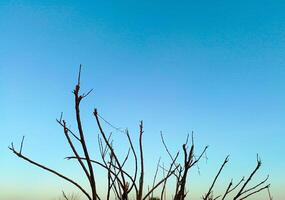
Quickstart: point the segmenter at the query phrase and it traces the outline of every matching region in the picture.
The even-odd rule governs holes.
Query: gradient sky
[[[230,154],[230,162],[216,187],[219,192],[231,178],[235,180],[244,175],[248,175],[256,163],[256,152],[260,155],[263,162],[262,168],[256,177],[257,182],[269,174],[274,199],[278,200],[285,199],[284,193],[285,113],[285,2],[276,0],[226,1],[163,1],[159,0],[129,1],[12,1],[0,0],[0,100],[1,110],[0,133],[0,200],[50,200],[60,196],[62,189],[68,192],[75,191],[75,188],[53,176],[15,157],[7,148],[12,140],[16,144],[20,143],[22,135],[26,136],[23,152],[38,161],[55,168],[85,183],[76,164],[62,159],[71,153],[66,144],[62,130],[55,121],[62,111],[67,121],[74,127],[73,97],[71,92],[75,84],[79,64],[83,64],[82,87],[84,91],[94,88],[94,92],[82,104],[83,119],[89,146],[96,152],[98,131],[92,113],[93,108],[97,107],[101,115],[117,126],[124,128],[128,127],[133,137],[137,138],[139,120],[143,119],[145,124],[145,146],[147,177],[152,177],[156,163],[161,154],[166,165],[169,161],[161,144],[159,135],[162,130],[172,152],[180,150],[188,132],[194,131],[198,153],[206,144],[210,145],[207,164],[204,159],[200,165],[201,175],[194,168],[191,177],[191,190],[197,199],[208,189],[210,181],[226,155]],[[118,149],[122,153],[124,141],[119,132],[113,132]],[[263,193],[252,200],[263,200],[267,194]],[[103,193],[103,181],[98,186]],[[105,124],[108,131],[114,131]]]

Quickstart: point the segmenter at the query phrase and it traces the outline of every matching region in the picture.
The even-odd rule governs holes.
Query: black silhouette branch
[[[34,161],[27,157],[22,154],[22,152],[16,150],[14,147],[13,143],[12,142],[10,147],[9,145],[9,149],[17,156],[22,159],[23,159],[28,162],[32,164],[53,174],[69,182],[74,185],[85,194],[88,199],[88,200],[92,200],[92,199],[88,193],[87,193],[85,189],[84,189],[77,183],[71,179],[66,176],[65,176],[58,172],[39,163]]]
[[[224,167],[228,161],[228,157],[230,156],[227,156],[224,161],[215,177],[208,191],[205,196],[204,198],[203,196],[203,200],[208,200],[212,192],[214,186]]]

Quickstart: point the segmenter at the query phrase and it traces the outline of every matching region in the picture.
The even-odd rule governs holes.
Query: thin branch
[[[32,160],[16,151],[13,146],[13,144],[10,145],[12,146],[8,148],[14,153],[14,154],[30,163],[38,167],[50,172],[63,179],[73,184],[74,185],[84,193],[89,200],[93,200],[85,190],[77,183],[71,179],[54,170],[47,167]]]
[[[116,162],[118,166],[121,173],[122,180],[124,185],[126,184],[125,181],[124,172],[123,174],[122,170],[123,172],[122,167],[118,159],[116,154],[115,153],[113,148],[110,144],[106,137],[105,133],[102,128],[101,124],[99,120],[97,109],[96,110],[95,108],[93,113],[95,117],[97,124],[101,134],[102,135],[105,142],[108,146],[108,147],[113,155]]]
[[[219,170],[213,181],[211,186],[210,186],[209,190],[203,199],[206,200],[208,200],[208,198],[210,195],[215,184],[217,180],[220,175],[220,174],[223,169],[225,165],[228,161],[228,157],[230,156],[227,156],[224,161]]]
[[[229,191],[233,183],[232,180],[231,180],[222,198],[222,200],[226,199],[225,198],[229,193]]]
[[[161,156],[158,161],[155,173],[153,180],[153,186],[152,187],[156,186],[155,185],[156,179],[158,172],[160,162],[161,158]],[[152,199],[153,197],[153,192],[151,195]]]
[[[62,191],[64,199],[67,200],[69,200],[64,191]]]
[[[268,174],[267,177],[262,181],[256,185],[248,189],[243,191],[241,194],[241,195],[246,193],[250,191],[255,189],[266,182],[268,180],[269,176]]]
[[[258,170],[259,169],[261,165],[261,161],[258,156],[257,154],[257,163],[256,167],[252,172],[241,188],[234,198],[232,199],[235,200],[241,196],[243,191],[254,175]]]
[[[63,126],[63,130],[66,138],[75,156],[75,157],[79,163],[88,179],[90,182],[90,175],[86,167],[82,161],[70,137],[69,136],[68,132],[69,134],[69,132],[66,126],[66,122],[63,120],[62,122]]]
[[[24,135],[22,138],[22,139],[20,147],[20,152],[19,152],[21,155],[22,151],[23,145],[25,137]]]
[[[143,148],[142,142],[143,130],[143,121],[140,122],[139,130],[140,128],[139,133],[139,144],[140,160],[140,169],[141,171],[139,181],[139,187],[137,200],[141,200],[142,198],[143,191],[144,177],[144,165]]]
[[[135,161],[135,169],[134,176],[132,184],[129,189],[130,192],[135,185],[136,195],[138,195],[138,190],[135,182],[137,177],[138,166],[136,165],[138,165],[138,161],[137,156],[135,150],[133,146],[133,144],[130,137],[128,130],[126,130],[126,134],[130,145],[131,146],[131,150],[132,150]]]
[[[269,184],[265,186],[253,192],[252,192],[249,194],[239,199],[240,200],[246,199],[247,198],[252,195],[257,193],[265,189],[268,189],[270,186],[270,184]]]
[[[154,190],[166,180],[171,176],[172,176],[173,172],[174,173],[178,166],[176,167],[164,178],[160,181],[151,189],[149,191],[142,199],[143,200],[145,200]]]
[[[80,63],[78,75],[78,80],[77,85],[80,85],[81,73],[82,65]]]
[[[72,131],[68,128],[66,126],[64,127],[63,120],[62,119],[62,115],[60,119],[61,120],[56,119],[57,123],[59,124],[64,128],[66,128],[67,129],[70,134],[71,132],[71,134],[74,138],[80,142],[81,142],[80,138]]]
[[[233,188],[229,190],[229,193],[236,189],[245,179],[243,176],[242,178]]]
[[[199,161],[202,157],[205,153],[206,155],[206,150],[207,150],[209,146],[207,145],[199,156],[198,159],[197,159],[192,163],[190,167],[194,166],[198,161],[199,163]]]
[[[270,191],[270,187],[267,188],[267,189],[269,200],[273,200],[273,196],[272,198]]]
[[[98,113],[97,112],[98,117],[111,127],[117,131],[124,133],[126,133],[121,129],[123,128],[117,127],[115,126],[104,118]]]

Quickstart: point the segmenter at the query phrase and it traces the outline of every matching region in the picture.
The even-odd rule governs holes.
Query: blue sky
[[[83,1],[9,1],[1,0],[0,5],[0,90],[2,94],[0,100],[2,114],[0,128],[1,139],[0,144],[0,199],[11,200],[20,200],[52,199],[61,194],[61,190],[74,191],[74,188],[49,174],[27,164],[10,153],[7,148],[11,141],[19,143],[23,134],[26,138],[24,152],[33,158],[77,178],[85,184],[75,163],[63,160],[70,152],[66,145],[62,131],[55,121],[62,111],[70,124],[74,123],[73,101],[72,90],[75,84],[79,64],[83,64],[82,89],[87,90],[94,87],[94,92],[82,105],[84,124],[91,149],[97,152],[96,140],[98,132],[91,112],[95,106],[104,117],[117,126],[129,128],[134,138],[136,138],[139,120],[143,119],[145,123],[145,150],[148,160],[146,164],[149,171],[148,178],[155,172],[155,163],[161,154],[166,164],[168,161],[158,135],[163,131],[172,151],[179,150],[188,132],[194,131],[198,152],[205,145],[210,145],[207,163],[201,162],[201,176],[194,170],[191,184],[194,196],[198,198],[208,189],[209,177],[214,176],[215,171],[226,155],[230,154],[230,163],[227,167],[218,190],[232,177],[237,179],[249,173],[255,166],[256,153],[260,154],[264,165],[257,178],[261,179],[269,173],[273,196],[277,199],[284,198],[284,175],[285,163],[282,158],[284,154],[285,90],[285,1],[179,1]],[[118,150],[123,151],[120,144],[124,142],[119,132],[114,135],[118,144]],[[264,195],[260,195],[255,199],[262,199]],[[107,130],[111,129],[105,124]]]

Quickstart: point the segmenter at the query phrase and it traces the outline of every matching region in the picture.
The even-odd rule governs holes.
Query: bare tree
[[[15,155],[24,160],[63,179],[78,188],[88,200],[99,200],[103,199],[110,200],[110,199],[129,200],[133,194],[134,200],[159,199],[154,196],[154,191],[160,192],[160,200],[166,200],[166,198],[177,200],[185,200],[188,194],[187,187],[187,181],[190,169],[198,163],[206,152],[208,146],[205,147],[201,153],[196,156],[193,135],[191,137],[192,144],[188,149],[189,134],[185,142],[182,146],[183,156],[183,163],[178,163],[179,152],[173,155],[169,150],[162,134],[161,139],[165,149],[170,159],[169,167],[161,166],[159,161],[154,176],[152,186],[145,187],[145,170],[144,163],[145,159],[143,151],[143,146],[144,124],[140,120],[138,133],[139,135],[138,144],[139,148],[136,149],[128,130],[122,131],[127,141],[129,146],[124,159],[120,159],[119,155],[113,146],[112,134],[108,135],[105,132],[101,122],[103,122],[116,129],[119,130],[100,115],[97,109],[94,109],[93,113],[99,132],[98,138],[99,154],[102,161],[91,159],[92,155],[86,143],[85,134],[81,119],[80,104],[92,91],[80,94],[81,64],[78,75],[77,83],[73,92],[74,96],[75,112],[77,129],[76,133],[69,128],[62,114],[56,121],[62,127],[64,135],[71,150],[74,154],[65,158],[69,160],[74,160],[78,162],[81,167],[83,173],[89,184],[88,190],[71,178],[59,172],[33,160],[22,153],[24,141],[24,136],[22,139],[19,150],[15,148],[13,142],[9,148]],[[248,184],[252,179],[261,166],[261,161],[257,155],[257,165],[247,179],[243,177],[239,182],[234,185],[232,180],[228,185],[224,193],[216,196],[214,194],[214,187],[221,173],[228,161],[228,155],[221,166],[208,190],[202,198],[204,200],[215,200],[219,199],[224,200],[229,197],[229,194],[237,191],[232,200],[242,200],[247,198],[266,189],[268,192],[268,199],[273,200],[269,190],[270,184],[266,184],[268,176],[263,180],[254,186],[248,187]],[[106,170],[107,184],[107,192],[104,197],[99,197],[96,185],[97,182],[94,170],[94,165],[98,166]],[[172,198],[166,196],[166,191],[167,183],[172,176],[176,186]],[[134,172],[126,171],[126,162],[133,156]],[[162,168],[163,176],[158,179],[158,170]],[[76,148],[74,142],[80,143],[80,149]],[[67,200],[70,199],[63,192],[63,197]],[[84,152],[81,156],[79,151]]]

